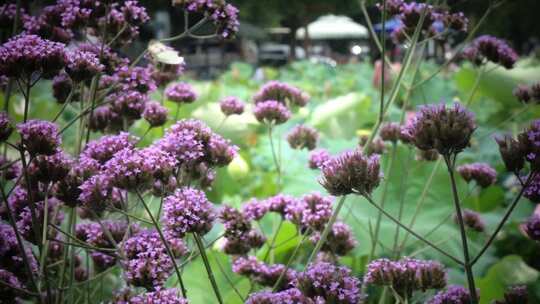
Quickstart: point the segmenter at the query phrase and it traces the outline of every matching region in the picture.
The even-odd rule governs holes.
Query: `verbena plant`
[[[184,281],[185,269],[201,258],[217,303],[226,303],[222,291],[232,289],[242,303],[348,303],[379,302],[478,303],[483,291],[476,287],[473,269],[500,232],[522,196],[540,202],[540,119],[516,136],[504,135],[496,138],[505,167],[517,180],[519,191],[494,230],[475,254],[470,251],[468,230],[485,231],[485,224],[478,213],[463,208],[463,198],[459,196],[457,175],[483,189],[496,183],[497,172],[484,162],[457,166],[458,156],[468,148],[477,126],[475,115],[466,108],[473,100],[481,78],[488,73],[486,62],[512,69],[518,57],[504,41],[486,35],[472,40],[478,27],[469,30],[467,17],[443,5],[388,0],[378,4],[383,19],[381,37],[375,35],[363,1],[359,2],[380,53],[386,54],[385,20],[396,15],[403,25],[391,34],[393,41],[408,46],[402,64],[392,83],[388,81],[388,58],[382,57],[379,111],[375,125],[356,148],[334,155],[318,147],[318,130],[305,125],[295,126],[286,137],[291,148],[311,150],[308,166],[322,175],[318,181],[329,194],[309,193],[299,198],[280,193],[287,166],[274,132],[310,101],[310,96],[298,88],[282,82],[269,82],[260,89],[249,108],[266,133],[277,179],[272,182],[279,194],[249,201],[239,209],[224,204],[218,206],[210,202],[204,191],[213,185],[217,168],[227,166],[238,156],[238,148],[197,119],[179,119],[181,106],[194,102],[199,96],[188,83],[176,82],[186,67],[181,57],[164,43],[182,39],[232,38],[238,30],[237,9],[224,1],[212,0],[173,1],[174,8],[185,12],[184,32],[151,43],[141,55],[132,60],[115,51],[130,44],[137,36],[139,26],[149,20],[146,10],[135,1],[61,1],[41,9],[37,15],[28,15],[19,2],[0,6],[3,44],[0,48],[0,73],[2,80],[4,111],[0,113],[0,140],[4,147],[1,161],[0,302],[73,303],[81,302],[140,303],[188,303],[192,292]],[[410,223],[403,222],[405,202],[402,198],[397,216],[384,209],[386,195],[391,184],[381,171],[380,154],[385,153],[384,142],[390,143],[389,160],[385,168],[386,176],[394,170],[398,145],[420,150],[420,159],[445,164],[448,174],[449,203],[454,205],[463,254],[455,255],[414,230],[415,218],[423,211],[419,202]],[[426,105],[407,118],[408,101],[415,90],[430,81],[457,58],[466,58],[480,69],[469,98],[463,103]],[[357,195],[379,212],[369,227],[371,246],[365,269],[358,276],[340,263],[357,245],[352,229],[340,218],[346,199]],[[425,45],[467,30],[469,35],[453,57],[434,73],[421,78],[418,74]],[[413,237],[460,267],[464,275],[463,286],[447,286],[447,269],[441,262],[402,256],[408,239]],[[49,121],[32,118],[32,91],[39,82],[52,79],[51,92],[62,108]],[[275,250],[280,246],[279,231],[286,222],[295,228],[297,242],[284,264],[275,263]],[[219,250],[230,257],[232,271],[249,281],[248,293],[239,291],[219,263],[212,262],[207,251]],[[376,257],[383,218],[396,224],[392,256]],[[247,107],[238,97],[226,97],[219,104],[224,117],[242,114]],[[516,87],[515,96],[523,102],[540,102],[540,84]],[[121,282],[114,295],[94,296],[107,275],[121,274]],[[524,303],[528,300],[525,287],[510,287],[501,303]],[[522,227],[532,240],[540,240],[540,216],[533,216]],[[406,91],[399,121],[388,122],[388,112],[402,90]],[[131,133],[136,122],[144,118],[148,127],[140,139]],[[153,130],[165,130],[149,145],[143,147],[143,138]],[[263,227],[263,218],[272,212],[276,220],[272,231]],[[22,116],[12,112],[17,98],[22,98]],[[216,32],[200,35],[200,28],[211,23]],[[167,100],[178,104],[173,116],[164,105]],[[227,285],[219,285],[216,276],[218,271],[227,277]],[[67,144],[61,144],[67,132],[75,137]],[[218,230],[218,238],[208,239],[209,231]],[[492,3],[482,20],[500,3]],[[380,200],[372,195],[380,190]]]

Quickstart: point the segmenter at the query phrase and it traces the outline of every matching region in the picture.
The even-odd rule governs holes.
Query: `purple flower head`
[[[287,107],[281,103],[277,101],[273,100],[266,100],[268,101],[263,101],[256,104],[253,110],[254,115],[258,121],[264,123],[277,125],[285,123],[290,117],[291,113]]]
[[[25,254],[30,265],[30,269],[35,275],[38,271],[38,267],[37,262],[28,244],[24,246],[25,249],[23,253],[20,247],[13,229],[10,225],[4,223],[0,223],[0,269],[11,272],[14,275],[22,282],[26,282],[29,278],[26,269],[23,254]]]
[[[54,185],[52,192],[57,199],[63,202],[65,206],[72,207],[76,207],[80,205],[79,197],[81,193],[80,187],[84,181],[83,177],[74,170],[70,170],[64,178],[63,178]]]
[[[157,86],[162,87],[166,86],[170,82],[175,80],[183,74],[185,67],[185,63],[183,62],[180,64],[166,64],[159,62],[155,62],[151,68],[152,72],[152,77],[156,83]]]
[[[118,114],[132,120],[141,118],[145,108],[146,103],[149,101],[149,97],[145,94],[133,90],[131,91],[124,91],[112,94],[107,96],[107,100],[111,101],[112,110]]]
[[[223,248],[224,253],[231,255],[244,255],[248,253],[252,249],[256,249],[262,247],[266,242],[266,237],[257,230],[252,229],[248,232],[237,237],[231,238],[226,238]]]
[[[244,214],[245,218],[249,220],[253,220],[257,221],[263,218],[265,214],[269,211],[269,207],[267,203],[264,201],[260,201],[256,199],[252,199],[242,205],[242,213]]]
[[[353,235],[351,228],[346,224],[341,222],[337,222],[333,224],[332,229],[328,235],[326,240],[320,249],[324,252],[328,252],[336,255],[343,256],[347,254],[356,247],[357,243]],[[310,237],[310,241],[315,244],[320,240],[321,232],[316,232]]]
[[[285,217],[285,210],[287,206],[296,204],[297,199],[289,195],[279,194],[278,195],[265,199],[268,210],[268,211],[273,212],[275,212]]]
[[[251,227],[250,221],[245,217],[243,213],[239,211],[239,210],[227,205],[226,205],[219,211],[219,219],[223,224],[225,228],[225,232],[224,233],[225,237],[230,238],[238,237],[250,231]]]
[[[496,136],[495,139],[499,147],[499,151],[504,162],[507,170],[511,172],[518,172],[524,167],[525,161],[525,155],[526,151],[519,142],[510,135],[505,135],[503,136]]]
[[[328,161],[331,157],[331,156],[327,150],[323,149],[316,149],[318,150],[313,150],[309,155],[309,159],[308,164],[309,162],[309,168],[314,169],[321,169],[326,161]]]
[[[404,5],[404,1],[402,0],[390,0],[386,1],[386,9],[387,13],[389,16],[393,16],[397,15],[401,13],[402,6]],[[384,8],[382,4],[378,3],[376,4],[377,8],[382,11]]]
[[[170,258],[164,245],[157,231],[153,230],[142,230],[142,231],[126,240],[123,245],[123,249],[126,259],[122,264],[124,271],[124,276],[128,284],[144,287],[149,290],[153,290],[161,288],[172,272],[174,267],[173,262]],[[171,238],[166,241],[171,243],[172,247],[177,247],[182,241],[175,238]],[[185,251],[177,250],[177,253],[185,254]]]
[[[163,208],[164,213],[163,220],[166,234],[172,237],[180,238],[184,237],[186,233],[196,233],[203,235],[210,231],[215,217],[212,203],[208,201],[204,192],[193,188],[185,187],[176,190],[174,194],[165,198]]]
[[[7,29],[12,27],[17,14],[17,5],[13,3],[7,3],[9,4],[0,5],[0,28]],[[23,20],[29,17],[26,15],[26,11],[21,7],[19,7],[19,12]]]
[[[285,268],[285,265],[279,264],[268,265],[262,262],[259,262],[254,256],[249,256],[247,257],[238,257],[233,261],[232,270],[237,274],[249,277],[257,283],[263,286],[273,287],[273,286],[277,281],[282,273],[285,272],[283,279],[277,289],[282,289],[289,285],[295,278],[297,274],[294,270]]]
[[[430,27],[436,20],[437,15],[431,5],[427,5],[423,3],[412,2],[410,3],[404,3],[401,7],[401,12],[399,16],[404,25],[408,29],[414,29],[419,23],[422,15],[424,11],[426,11],[425,16],[423,22],[420,26],[425,30],[430,28]]]
[[[163,138],[157,141],[154,145],[176,157],[180,164],[191,164],[202,158],[205,154],[204,148],[205,140],[209,140],[212,131],[198,121],[192,120],[183,120],[178,122],[167,130]]]
[[[65,65],[67,60],[64,48],[64,44],[43,39],[35,35],[22,34],[12,38],[7,42],[0,46],[0,74],[10,77],[21,78],[30,77],[36,73],[40,76],[49,79],[58,73]]]
[[[523,132],[518,135],[518,140],[525,157],[525,160],[531,164],[531,170],[536,172],[540,171],[540,119],[536,119],[538,120],[533,121],[529,127]]]
[[[100,63],[104,66],[104,72],[108,75],[113,75],[118,68],[128,65],[129,62],[128,59],[120,57],[119,55],[108,46],[98,42],[96,43],[82,43],[78,44],[78,50],[93,53],[100,59]]]
[[[172,5],[181,7],[189,13],[195,13],[207,16],[211,21],[215,27],[217,32],[221,38],[226,39],[233,38],[238,31],[239,27],[238,14],[238,9],[234,6],[223,1],[207,0],[174,0]]]
[[[146,102],[144,110],[142,114],[143,118],[149,123],[151,127],[158,127],[163,125],[166,123],[168,114],[168,109],[157,102],[153,101],[148,101],[150,102]]]
[[[8,139],[11,134],[13,130],[13,127],[10,119],[8,115],[5,111],[0,111],[0,142],[3,142]]]
[[[150,20],[150,18],[147,13],[145,7],[141,6],[138,1],[129,0],[131,1],[125,1],[123,5],[120,10],[124,15],[125,20],[132,25],[139,26],[146,22]]]
[[[498,64],[508,69],[513,68],[515,63],[519,58],[516,52],[503,40],[488,35],[484,35],[475,39],[463,52],[464,57],[477,65],[483,64],[487,61],[491,61],[493,63]]]
[[[58,103],[62,104],[66,102],[73,88],[73,82],[71,78],[65,73],[61,73],[56,76],[53,79],[52,87],[53,91],[53,95]]]
[[[414,118],[408,121],[405,130],[410,136],[413,142],[419,149],[424,150],[436,149],[441,155],[448,155],[460,152],[468,146],[471,137],[477,126],[475,121],[474,114],[456,102],[453,107],[448,107],[444,104],[422,106],[416,114]]]
[[[523,85],[519,85],[513,90],[513,94],[518,100],[518,101],[526,103],[530,101],[531,99],[531,92],[530,88],[526,85],[521,84]]]
[[[455,31],[462,32],[467,32],[468,28],[469,22],[468,18],[461,12],[453,13],[449,13],[447,12],[443,14],[443,21],[446,26],[447,27]]]
[[[163,181],[167,181],[172,174],[177,165],[177,161],[175,157],[165,151],[159,149],[154,146],[150,146],[137,151],[142,159],[142,165],[140,169],[144,171],[148,171],[154,178]]]
[[[113,188],[112,183],[110,177],[102,174],[98,174],[91,177],[80,185],[79,188],[81,192],[78,199],[83,207],[90,210],[98,216],[102,214],[108,206],[111,200]]]
[[[368,265],[368,269],[365,278],[365,283],[383,286],[391,286],[397,293],[409,299],[414,291],[425,291],[429,289],[440,289],[446,287],[446,273],[442,265],[437,262],[411,259],[405,259],[397,261],[392,261],[384,258],[375,260]]]
[[[73,32],[62,24],[62,15],[66,12],[66,8],[60,3],[55,4],[43,7],[39,16],[34,17],[28,16],[22,19],[24,28],[26,33],[38,35],[43,38],[68,44],[74,35]]]
[[[124,122],[116,123],[119,119],[118,114],[112,111],[111,107],[109,105],[99,106],[99,107],[95,108],[88,122],[88,128],[95,132],[99,131],[104,132],[109,128],[112,130],[120,129],[124,126],[116,127],[116,124],[121,126]]]
[[[401,126],[397,123],[391,122],[382,125],[379,133],[382,140],[391,142],[396,143],[400,138]]]
[[[306,304],[315,304],[318,303],[304,296],[301,291],[296,288],[291,288],[279,292],[263,291],[258,292],[250,294],[249,298],[244,302],[247,304],[272,304],[283,303]]]
[[[276,81],[270,81],[264,85],[254,97],[255,104],[257,104],[271,100],[274,100],[286,105],[290,106],[294,105],[302,107],[306,105],[310,98],[308,94],[295,87],[285,83]]]
[[[304,228],[303,225],[303,213],[306,208],[307,208],[306,203],[304,200],[300,199],[296,199],[289,201],[289,203],[288,204],[284,206],[284,218],[289,221],[296,225],[297,227]]]
[[[468,290],[461,286],[453,285],[448,287],[446,291],[442,291],[436,294],[432,299],[428,301],[428,304],[472,304],[471,297]]]
[[[466,227],[475,231],[479,232],[483,232],[485,229],[485,224],[479,213],[476,212],[471,210],[465,209],[462,212],[463,221]],[[457,224],[458,222],[457,215],[454,215],[454,220]]]
[[[319,135],[317,131],[313,128],[307,126],[301,125],[297,125],[291,130],[287,136],[287,140],[291,148],[296,149],[301,149],[305,148],[312,151],[316,147]]]
[[[526,286],[512,286],[507,289],[504,294],[504,299],[499,301],[494,301],[493,304],[525,304],[529,303],[528,291]]]
[[[166,88],[164,93],[168,100],[178,103],[190,103],[194,102],[197,98],[197,94],[191,85],[187,83],[182,82],[178,82],[170,85]]]
[[[360,289],[361,281],[350,274],[350,270],[345,267],[339,267],[329,263],[319,262],[320,263],[310,264],[304,272],[298,273],[297,278],[294,284],[304,295],[310,298],[322,297],[326,303],[330,303],[351,304],[363,302],[363,296]]]
[[[31,177],[41,182],[47,183],[51,182],[52,183],[57,182],[65,178],[69,172],[73,164],[71,157],[66,154],[62,151],[58,151],[57,153],[50,155],[39,155],[34,158],[28,167],[28,172]]]
[[[232,96],[228,97],[224,97],[220,102],[220,106],[222,113],[228,116],[236,114],[239,115],[243,113],[244,111],[244,104],[239,98]]]
[[[536,241],[540,241],[540,215],[536,214],[534,214],[529,218],[528,218],[524,225],[524,230],[529,238]]]
[[[37,155],[41,154],[46,155],[51,155],[56,153],[57,149],[61,144],[61,137],[60,137],[57,125],[51,122],[40,120],[29,120],[28,122],[17,124],[17,129],[21,136],[22,143],[27,151],[32,155]]]
[[[20,299],[17,297],[25,294],[19,292],[16,288],[24,290],[24,286],[17,277],[11,272],[4,269],[0,269],[0,281],[1,281],[10,285],[1,284],[0,289],[0,301],[3,303],[18,303]]]
[[[94,251],[90,255],[91,258],[93,262],[93,264],[97,272],[101,272],[106,270],[116,265],[117,259],[116,257],[107,252]]]
[[[371,155],[376,154],[382,155],[384,153],[385,147],[386,149],[385,142],[379,137],[375,137],[369,144],[365,150],[367,155]],[[370,136],[360,136],[359,141],[359,146],[363,148],[364,148],[367,143],[368,143],[369,137]]]
[[[129,304],[189,304],[188,300],[181,297],[178,290],[172,288],[170,289],[162,289],[157,291],[144,293],[145,294],[134,296],[129,300]]]
[[[302,223],[303,225],[319,231],[323,230],[330,218],[332,214],[332,205],[333,201],[330,197],[325,197],[318,193],[313,193],[302,196],[302,199],[304,203],[305,208],[302,212]]]
[[[118,152],[124,149],[134,149],[135,144],[138,139],[126,132],[122,132],[117,135],[109,135],[103,136],[99,139],[88,142],[81,154],[81,158],[86,158],[96,160],[99,164],[103,165],[108,161]]]
[[[365,195],[369,195],[379,184],[381,176],[379,160],[379,156],[375,155],[368,157],[363,155],[361,151],[356,150],[345,152],[328,160],[322,167],[322,177],[320,182],[325,189],[332,195],[336,196],[345,195],[356,192]]]
[[[103,71],[104,67],[99,61],[98,56],[94,53],[86,51],[74,50],[69,53],[68,58],[68,62],[66,66],[66,71],[67,73],[73,81],[78,83],[84,81],[90,80],[94,76]]]
[[[63,219],[64,215],[61,211],[56,212],[57,209],[61,207],[59,201],[53,198],[48,198],[46,206],[44,201],[35,203],[35,208],[34,208],[37,224],[34,225],[38,228],[38,232],[41,233],[44,229],[43,225],[45,217],[46,211],[48,215],[47,220],[47,225],[52,224],[59,225]],[[37,240],[36,237],[36,232],[33,227],[34,227],[32,219],[32,212],[30,206],[24,207],[18,217],[18,221],[16,222],[17,228],[23,238],[34,244],[41,242],[41,234]],[[54,236],[55,230],[51,230],[53,234],[48,236],[50,237]],[[56,217],[52,218],[55,213]]]
[[[457,170],[464,180],[468,182],[475,181],[477,185],[485,188],[495,183],[497,179],[497,172],[492,167],[487,164],[483,163],[474,163],[463,165],[458,167]]]
[[[208,143],[208,153],[209,159],[212,164],[216,166],[221,167],[228,165],[233,159],[236,156],[238,148],[229,141],[216,134],[213,134],[210,139]]]
[[[103,228],[104,226],[117,244],[121,242],[126,234],[130,235],[139,232],[140,228],[137,224],[133,224],[129,225],[125,220],[106,220],[101,222],[101,225],[97,222],[89,222],[78,224],[75,229],[77,238],[93,246],[103,248],[115,248],[114,244],[109,238]]]
[[[114,77],[120,81],[119,86],[120,91],[136,91],[145,94],[149,92],[155,91],[157,87],[155,82],[152,78],[151,72],[148,68],[144,67],[131,67],[124,65],[119,68],[115,74]]]

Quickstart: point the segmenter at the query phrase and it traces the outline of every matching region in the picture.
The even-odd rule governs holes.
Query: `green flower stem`
[[[295,247],[291,256],[288,260],[283,271],[281,271],[280,275],[277,280],[272,289],[275,292],[280,285],[286,273],[295,259],[298,253],[301,246],[303,245],[309,234],[308,230],[302,237],[300,241]]]
[[[61,303],[63,302],[64,292],[66,290],[64,287],[64,282],[66,274],[66,266],[68,258],[69,247],[64,250],[63,254],[63,258],[64,264],[63,262],[59,272],[59,282],[58,287],[59,285],[59,292],[55,302],[57,303]],[[68,228],[70,232],[70,235],[74,228],[74,223],[76,215],[76,213],[75,215],[76,210],[74,207],[70,209],[68,217]]]
[[[225,269],[219,260],[219,256],[218,258],[214,253],[213,257],[221,273],[225,278],[228,284],[233,290],[241,300],[243,303],[246,300],[239,291],[236,285],[239,282],[233,282],[232,280],[227,274]]]
[[[197,233],[193,233],[194,238],[195,240],[201,256],[203,260],[204,265],[206,269],[208,277],[210,281],[215,294],[218,301],[221,304],[223,303],[223,301],[217,284],[211,267],[208,258],[206,254],[205,247],[201,238]]]
[[[322,246],[326,240],[328,235],[331,230],[334,223],[337,219],[339,213],[345,201],[347,195],[343,195],[340,199],[335,210],[334,211],[330,219],[322,233],[311,254],[306,264],[306,267],[313,261],[322,247]]]
[[[273,257],[273,253],[275,248],[275,243],[277,239],[277,237],[280,231],[283,224],[283,220],[284,219],[280,218],[276,228],[274,230],[274,234],[267,250],[263,259],[265,262],[269,259],[267,258],[272,255]]]
[[[524,185],[512,203],[507,210],[505,214],[495,230],[479,252],[474,259],[472,259],[470,263],[472,267],[481,257],[490,246],[499,232],[505,224],[511,214],[517,205],[525,191],[532,181],[536,173],[530,173]]]
[[[381,212],[388,218],[392,221],[397,224],[403,229],[407,231],[411,234],[443,255],[449,258],[459,264],[463,266],[463,262],[457,258],[451,255],[428,240],[418,234],[402,223],[374,202],[372,198],[368,195],[359,194],[365,197],[368,202]]]
[[[272,132],[273,130],[273,125],[269,123],[268,128],[268,135],[270,143],[273,160],[274,163],[276,168],[277,176],[278,174],[277,181],[277,185],[279,189],[281,186],[281,169],[280,165],[278,161],[277,154],[275,149],[275,145],[274,145]]]
[[[385,175],[384,185],[381,198],[380,203],[381,208],[384,208],[389,187],[390,182],[390,178],[397,154],[397,145],[394,143],[392,146],[391,156],[388,162],[388,166]],[[376,248],[376,243],[378,239],[382,217],[382,213],[378,212],[377,218],[375,224],[371,246],[371,250],[368,258],[368,262],[372,260],[374,256]]]
[[[405,205],[405,200],[408,188],[406,185],[409,175],[409,171],[410,166],[406,165],[401,176],[400,188],[400,199],[398,217],[398,219],[401,223],[402,219]],[[395,254],[396,258],[399,258],[398,246],[400,230],[400,226],[396,224],[396,228],[394,236],[394,241],[392,249],[392,252]],[[413,150],[409,148],[409,154],[408,159],[409,161]]]
[[[174,266],[175,271],[177,275],[183,297],[186,298],[187,293],[182,279],[181,272],[176,261],[173,253],[168,243],[163,234],[158,222],[152,213],[149,207],[138,190],[135,190],[136,194],[143,205],[154,226],[157,231],[164,246]]]
[[[485,72],[485,66],[482,66],[477,73],[476,78],[475,76],[475,81],[472,88],[468,98],[465,103],[465,106],[468,107],[470,106],[473,100],[475,95],[478,90],[481,80]]]
[[[459,224],[462,243],[463,249],[462,247],[464,258],[464,268],[466,273],[468,284],[471,301],[472,304],[478,303],[477,291],[475,285],[474,276],[472,272],[472,267],[470,263],[470,258],[467,237],[460,204],[456,183],[454,175],[455,155],[454,157],[454,161],[451,160],[452,155],[445,155],[444,158],[446,163],[450,178],[453,196],[457,219]]]
[[[416,207],[410,222],[409,227],[413,228],[416,222],[416,220],[426,200],[426,198],[432,183],[440,165],[441,161],[442,160],[438,159],[435,164],[429,177],[423,189],[420,197],[417,202]],[[399,247],[399,251],[403,249],[407,242],[410,234],[406,231],[404,238]]]

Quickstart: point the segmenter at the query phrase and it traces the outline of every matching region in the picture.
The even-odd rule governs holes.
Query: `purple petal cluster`
[[[513,90],[513,94],[520,102],[527,103],[532,100],[531,96],[531,92],[532,93],[530,89],[527,85],[520,84]]]
[[[107,176],[111,181],[113,186],[123,189],[130,190],[148,187],[152,180],[153,174],[153,169],[148,161],[143,154],[141,150],[131,149],[127,148],[117,152],[110,160],[105,163],[103,174]]]
[[[485,223],[482,218],[480,214],[474,211],[466,209],[462,210],[462,215],[463,221],[465,226],[470,229],[479,232],[483,232],[485,229]],[[458,222],[457,215],[454,215],[454,220],[457,224]]]
[[[317,231],[322,231],[330,219],[332,213],[332,208],[333,200],[329,197],[325,197],[318,193],[313,193],[305,195],[300,199],[303,205],[301,219],[302,217],[302,224],[305,226]]]
[[[322,165],[322,177],[320,182],[325,189],[332,195],[336,196],[345,195],[356,192],[362,195],[369,195],[379,184],[381,176],[379,160],[379,156],[375,155],[368,157],[363,155],[361,151],[356,150],[345,152],[332,158]]]
[[[152,127],[158,127],[163,125],[166,123],[168,114],[168,109],[159,103],[154,101],[146,102],[142,116],[150,125]]]
[[[468,146],[471,137],[477,126],[476,125],[474,114],[458,103],[454,103],[453,107],[448,107],[444,104],[422,106],[412,119],[408,121],[405,130],[412,139],[413,142],[419,149],[424,150],[436,149],[441,155],[448,155],[460,152]]]
[[[51,224],[58,225],[62,222],[64,215],[62,211],[57,211],[61,206],[60,202],[53,198],[48,198],[47,202],[43,201],[34,203],[34,210],[37,223],[33,222],[32,211],[30,206],[24,207],[17,216],[18,219],[16,223],[17,228],[23,238],[34,244],[39,244],[41,241],[41,234],[44,228],[45,230]],[[46,212],[48,214],[47,219],[47,226],[43,226]],[[34,226],[39,229],[37,232],[34,230]],[[36,234],[39,233],[39,239],[36,239]],[[53,232],[53,237],[56,230],[49,230]],[[56,218],[52,216],[56,214]]]
[[[259,232],[252,228],[250,221],[238,210],[229,206],[225,206],[219,213],[219,218],[225,228],[224,234],[225,238],[224,252],[227,254],[240,255],[247,254],[252,249],[261,247],[267,239]]]
[[[474,163],[463,165],[458,167],[457,170],[464,180],[468,182],[475,181],[478,186],[485,188],[495,183],[497,179],[497,172],[492,167],[485,163]]]
[[[318,150],[313,150],[309,155],[309,161],[308,159],[309,168],[314,169],[321,169],[326,161],[327,161],[332,157],[326,149],[316,149]]]
[[[295,205],[297,202],[299,200],[289,195],[281,194],[279,194],[272,197],[267,198],[265,201],[267,205],[268,211],[277,213],[283,216],[284,218],[286,215],[286,211],[285,211],[288,206]]]
[[[312,151],[316,147],[319,135],[317,131],[313,128],[303,125],[297,125],[291,130],[287,136],[287,140],[291,148],[296,149],[301,149],[305,148]]]
[[[18,296],[23,295],[14,288],[23,289],[25,288],[21,283],[19,279],[12,273],[4,269],[0,269],[0,281],[4,284],[0,284],[0,301],[3,303],[15,303],[19,302],[17,298]]]
[[[178,103],[190,103],[194,102],[197,98],[197,94],[194,89],[190,84],[182,82],[177,82],[179,83],[174,83],[170,85],[166,88],[164,93],[168,100]]]
[[[8,115],[5,111],[0,111],[0,142],[3,142],[8,139],[11,134],[13,130],[13,127],[10,119]]]
[[[173,5],[179,6],[190,13],[202,14],[208,17],[212,22],[216,28],[216,32],[223,38],[226,39],[234,37],[239,28],[238,13],[238,9],[234,6],[223,1],[207,0],[174,0]]]
[[[101,165],[105,164],[108,161],[118,152],[124,149],[134,149],[135,144],[138,139],[126,132],[122,132],[116,135],[108,135],[100,137],[99,139],[88,142],[81,154],[81,158],[85,158],[95,160]]]
[[[526,222],[524,224],[524,230],[529,238],[536,241],[540,241],[540,215],[536,214],[533,214],[532,216],[528,218]]]
[[[231,143],[230,140],[225,139],[217,134],[213,134],[210,139],[207,146],[208,153],[209,163],[218,167],[222,167],[227,165],[233,160],[237,153],[238,148]]]
[[[319,262],[320,263],[310,264],[305,271],[297,274],[297,278],[294,284],[304,295],[310,298],[316,298],[320,297],[324,303],[354,304],[363,302],[363,296],[360,289],[361,285],[360,280],[351,275],[350,270],[345,267],[340,267],[329,263]]]
[[[309,95],[298,88],[283,82],[274,81],[270,81],[263,86],[256,94],[254,97],[254,100],[256,104],[271,100],[274,100],[292,107],[294,105],[301,107],[305,106],[309,100]]]
[[[518,140],[522,149],[525,160],[531,164],[531,170],[536,171],[540,171],[540,118],[531,123],[530,127],[523,132],[518,135]]]
[[[193,188],[185,187],[176,190],[174,194],[169,196],[164,199],[163,210],[164,211],[163,220],[166,234],[172,237],[179,238],[183,237],[188,233],[195,233],[203,235],[211,230],[215,216],[212,203],[206,197],[205,193]]]
[[[476,65],[481,65],[488,61],[502,66],[508,69],[513,68],[515,63],[519,58],[516,52],[504,41],[495,37],[487,35],[483,35],[475,39],[467,48],[463,50],[463,57],[469,60]]]
[[[126,259],[122,264],[126,281],[131,285],[144,287],[149,290],[153,290],[160,289],[171,274],[175,265],[168,255],[165,247],[157,231],[153,230],[143,230],[125,241],[122,248],[124,252]],[[171,238],[167,240],[171,246],[178,249],[173,252],[177,258],[185,254],[187,250],[181,239]]]
[[[171,288],[172,289],[162,289],[157,291],[144,293],[145,294],[135,296],[129,299],[129,304],[189,304],[188,300],[185,299],[179,296],[179,291]]]
[[[150,68],[152,72],[152,77],[156,83],[157,86],[162,87],[166,86],[169,83],[175,80],[183,74],[185,67],[185,63],[183,62],[180,64],[166,64],[159,62],[154,62]]]
[[[326,240],[322,246],[320,251],[332,253],[336,255],[343,256],[347,254],[357,246],[357,242],[353,235],[351,228],[346,224],[341,222],[337,222],[333,224],[332,229],[327,236]],[[316,232],[310,237],[310,241],[315,244],[320,240],[321,232]]]
[[[16,235],[12,227],[4,223],[0,223],[0,269],[2,269],[9,272],[18,278],[21,283],[26,284],[30,282],[27,270],[26,269],[23,254],[25,254],[30,265],[30,269],[35,275],[38,271],[38,267],[37,262],[31,250],[29,245],[26,244],[23,252],[17,241]]]
[[[428,301],[428,304],[472,304],[473,302],[470,295],[468,290],[461,286],[453,285],[448,287],[447,291],[442,291],[436,294],[432,299]]]
[[[494,301],[494,303],[493,304],[525,304],[529,303],[529,298],[527,288],[526,286],[511,286],[505,291],[503,300]]]
[[[398,294],[409,299],[414,291],[425,291],[429,289],[440,289],[446,287],[446,273],[444,268],[440,263],[433,261],[427,261],[411,259],[407,258],[402,260],[392,261],[384,258],[372,261],[369,265],[365,278],[365,283],[383,286],[391,286]]]
[[[220,102],[220,108],[222,112],[223,113],[227,116],[234,115],[234,114],[239,115],[243,113],[244,111],[244,104],[239,98],[232,96],[231,96],[223,98]]]
[[[90,80],[94,76],[103,71],[104,67],[99,61],[98,57],[95,53],[91,52],[78,50],[74,50],[69,53],[68,57],[68,61],[65,69],[67,73],[74,82],[78,83],[84,81]]]
[[[35,35],[22,34],[12,38],[7,42],[0,46],[0,75],[4,75],[10,77],[29,77],[36,73],[45,78],[52,78],[66,65],[67,57],[64,48],[64,44],[43,39]]]
[[[119,91],[136,91],[140,93],[145,94],[156,90],[156,84],[152,77],[150,69],[143,67],[131,67],[124,65],[119,68],[116,72],[113,78],[119,82]]]
[[[283,303],[306,304],[314,304],[319,303],[312,300],[304,296],[300,290],[296,288],[292,288],[277,292],[266,291],[262,291],[251,294],[245,303],[248,304],[272,304]]]
[[[133,90],[129,91],[129,90],[112,94],[106,97],[111,103],[111,109],[117,114],[126,118],[130,120],[135,120],[141,118],[145,108],[146,103],[149,101],[149,97],[145,94],[138,91]]]
[[[125,20],[130,24],[135,26],[139,26],[151,20],[146,11],[146,8],[140,5],[138,1],[129,0],[131,1],[125,1],[123,5],[120,10],[124,15]]]
[[[79,186],[80,192],[78,199],[81,204],[83,208],[87,209],[98,216],[102,214],[108,206],[111,201],[112,197],[113,188],[111,178],[103,174],[98,174],[92,176],[84,182]]]
[[[62,141],[59,133],[57,125],[51,122],[40,120],[29,120],[28,122],[17,124],[17,129],[21,137],[22,143],[27,151],[32,155],[37,155],[41,154],[46,155],[50,155],[55,154]]]
[[[253,220],[257,221],[263,218],[265,214],[269,211],[269,206],[266,201],[262,200],[252,199],[242,205],[242,212],[247,219],[249,220]]]
[[[381,126],[379,133],[380,136],[383,141],[389,141],[393,143],[395,143],[400,139],[401,127],[398,123],[390,122],[391,123],[386,123]]]
[[[277,288],[281,290],[293,282],[297,275],[296,271],[289,269],[284,265],[280,264],[276,264],[268,265],[259,261],[254,256],[249,256],[247,257],[238,257],[233,262],[232,271],[240,275],[247,276],[257,283],[263,286],[272,287],[274,286],[283,272],[285,273],[279,287]]]
[[[285,123],[290,117],[291,113],[289,109],[283,104],[275,100],[267,100],[265,101],[259,102],[254,106],[253,112],[256,118],[259,122],[276,125]]]
[[[50,155],[39,155],[35,157],[29,165],[27,169],[28,174],[31,178],[44,183],[52,183],[57,182],[65,178],[69,172],[73,164],[72,158],[62,151],[58,151],[57,153]]]
[[[0,156],[0,178],[2,178],[8,181],[14,179],[18,177],[22,169],[20,162],[14,162],[2,156]]]
[[[73,88],[73,82],[67,73],[60,73],[53,78],[52,88],[53,94],[57,102],[62,104],[66,102]]]

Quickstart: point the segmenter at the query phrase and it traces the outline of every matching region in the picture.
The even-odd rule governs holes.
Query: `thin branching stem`
[[[210,281],[216,297],[219,303],[222,304],[223,302],[217,283],[207,256],[206,254],[206,250],[202,239],[198,234],[199,233],[193,233],[194,238],[198,248],[207,272],[208,277]]]

